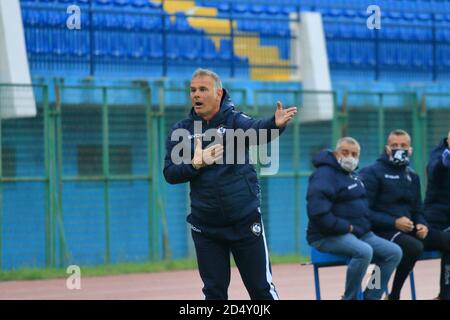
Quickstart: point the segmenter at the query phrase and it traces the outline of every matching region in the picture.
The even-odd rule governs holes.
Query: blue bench
[[[348,265],[349,257],[335,255],[321,252],[315,249],[316,248],[311,248],[311,263],[313,264],[314,274],[315,289],[316,295],[316,300],[321,300],[320,283],[319,272],[319,268],[326,267],[339,266]],[[441,257],[441,253],[437,251],[426,251],[419,260],[424,260],[437,259]],[[410,278],[411,294],[412,300],[416,300],[416,294],[414,276],[413,270],[410,274]],[[360,293],[358,298],[362,298],[362,293]]]

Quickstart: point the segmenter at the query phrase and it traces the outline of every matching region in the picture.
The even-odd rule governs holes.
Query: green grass
[[[92,277],[127,274],[140,273],[147,273],[168,271],[177,270],[188,270],[197,268],[197,263],[195,259],[182,259],[178,260],[138,263],[131,263],[115,264],[92,266],[81,266],[81,277]],[[60,278],[67,278],[66,269],[48,268],[25,268],[13,270],[5,271],[0,271],[0,281],[29,280],[38,280]],[[272,255],[271,260],[272,264],[304,263],[310,260],[306,257],[296,255]],[[234,260],[232,264],[234,267]]]

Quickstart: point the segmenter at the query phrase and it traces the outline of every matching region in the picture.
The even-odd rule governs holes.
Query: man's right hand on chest
[[[214,163],[222,157],[224,148],[223,149],[223,145],[217,144],[210,146],[203,150],[202,147],[202,143],[200,139],[197,139],[194,154],[192,161],[192,166],[197,170],[206,166]]]

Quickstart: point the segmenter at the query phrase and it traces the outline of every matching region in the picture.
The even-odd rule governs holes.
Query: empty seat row
[[[161,3],[159,3],[147,0],[20,0],[21,3],[33,3],[48,4],[49,6],[55,4],[71,4],[86,5],[91,3],[95,6],[99,6],[108,7],[108,6],[121,8],[126,7],[131,9],[134,8],[140,9],[147,8],[162,8]]]
[[[123,32],[95,32],[93,36],[93,43],[91,46],[90,35],[87,31],[77,31],[55,30],[47,31],[36,29],[38,30],[26,30],[26,39],[27,51],[32,55],[47,55],[87,57],[92,52],[94,56],[100,57],[131,58],[138,59],[143,58],[156,59],[160,59],[164,57],[164,51],[163,38],[161,34],[133,34],[129,35]],[[219,51],[215,46],[212,40],[204,36],[192,36],[188,39],[184,36],[170,34],[165,38],[166,58],[174,60],[194,60],[198,59],[209,60],[218,60],[227,61],[233,59],[239,61],[246,60],[240,57],[232,55],[232,51],[231,40],[225,39],[221,39]]]
[[[412,44],[382,43],[379,48],[379,63],[380,67],[400,67],[405,68],[412,67],[416,69],[420,69],[429,70],[433,64],[433,51],[431,45]],[[340,41],[336,42],[329,42],[327,46],[330,65],[355,66],[375,66],[377,57],[374,44],[364,44],[356,42],[349,43]],[[446,59],[442,53],[441,60]],[[450,51],[444,51],[449,53]],[[439,58],[437,62],[439,63]]]
[[[378,30],[378,35],[380,39],[393,39],[406,40],[425,41],[429,41],[433,39],[433,29],[431,28],[415,26],[401,27],[389,25],[383,25],[381,29]],[[375,29],[371,30],[367,28],[365,24],[356,24],[327,22],[324,26],[326,37],[330,39],[338,38],[349,39],[371,39],[375,38]],[[439,33],[441,38],[442,38],[441,33]]]

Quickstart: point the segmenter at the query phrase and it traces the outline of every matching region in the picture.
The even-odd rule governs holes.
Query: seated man
[[[371,224],[368,218],[369,210],[365,188],[359,177],[354,171],[357,167],[360,154],[360,147],[358,142],[349,136],[338,140],[335,152],[324,150],[315,157],[313,163],[317,170],[310,176],[307,194],[307,208],[309,220],[308,229],[308,243],[319,251],[351,257],[347,270],[344,300],[356,300],[363,279],[372,260],[380,267],[379,288],[367,288],[364,293],[364,299],[371,300],[380,299],[386,289],[391,275],[401,260],[402,254],[399,246],[375,235],[371,230]]]
[[[445,137],[440,144],[431,152],[430,159],[427,168],[428,182],[425,203],[425,215],[430,227],[430,234],[439,234],[438,230],[450,232],[450,130],[446,139]],[[438,299],[446,300],[450,300],[450,256],[449,252],[444,252],[441,263],[440,293]]]
[[[411,141],[409,134],[403,130],[395,130],[389,134],[384,154],[372,165],[362,169],[360,173],[367,190],[370,208],[370,218],[376,234],[399,245],[403,252],[403,257],[398,267],[394,278],[392,290],[389,296],[390,300],[400,300],[400,293],[404,283],[409,274],[413,269],[416,262],[422,255],[424,248],[428,250],[440,250],[446,252],[450,251],[450,234],[439,230],[428,230],[428,224],[423,213],[419,176],[409,167],[409,158],[412,154]]]

